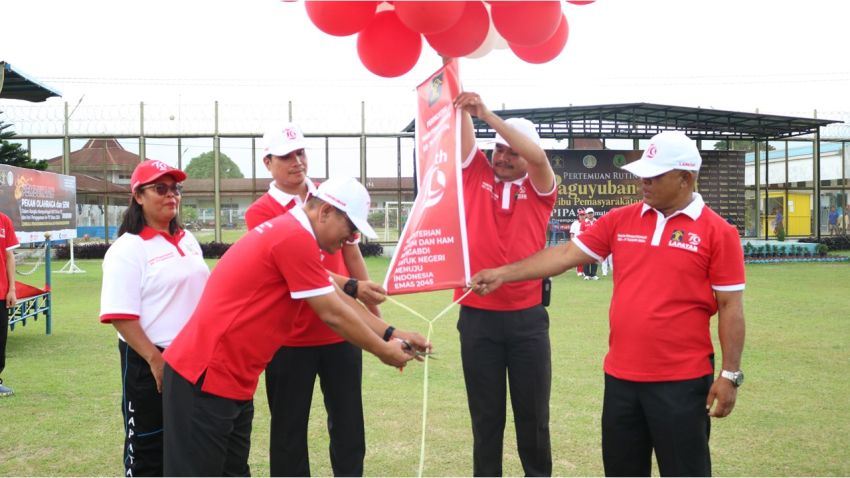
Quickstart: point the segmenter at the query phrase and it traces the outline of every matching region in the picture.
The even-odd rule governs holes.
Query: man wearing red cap
[[[346,341],[325,324],[310,307],[302,307],[298,321],[293,322],[280,349],[265,370],[266,391],[271,415],[270,436],[270,476],[310,476],[307,433],[315,380],[319,377],[328,418],[330,460],[335,476],[362,476],[366,446],[361,394],[362,351]],[[251,229],[292,209],[302,207],[309,194],[316,194],[316,187],[307,175],[306,141],[300,128],[291,122],[265,132],[263,139],[263,162],[273,178],[268,191],[248,208],[245,215],[246,225]],[[385,291],[369,279],[367,269],[359,248],[359,237],[344,245],[340,251],[322,256],[322,262],[342,289],[364,302],[373,314],[381,316],[376,304],[384,300]]]
[[[639,160],[622,167],[642,179],[644,202],[609,211],[591,228],[569,244],[548,249],[524,260],[495,269],[482,271],[472,278],[476,292],[487,294],[505,282],[557,275],[579,264],[615,253],[614,287],[609,314],[609,351],[604,361],[605,387],[602,417],[602,451],[606,476],[650,476],[653,450],[662,476],[708,476],[712,473],[709,446],[710,417],[725,417],[731,413],[744,375],[740,368],[745,332],[742,296],[745,283],[743,253],[737,230],[707,206],[693,188],[702,162],[695,143],[682,133],[673,131],[655,135]],[[718,335],[722,352],[722,365],[718,380],[714,380],[714,353],[709,326],[713,313],[718,312]]]
[[[384,321],[370,313],[333,283],[321,261],[321,254],[336,252],[359,231],[371,238],[377,237],[367,221],[370,200],[368,191],[352,178],[331,178],[320,185],[302,208],[295,208],[254,228],[232,246],[215,267],[198,305],[188,323],[164,354],[165,474],[177,476],[249,476],[248,460],[253,414],[253,398],[260,375],[302,316],[301,309],[309,306],[339,335],[379,357],[385,364],[402,367],[420,351],[430,350],[430,345],[421,335],[392,329]]]
[[[549,476],[552,470],[549,424],[549,403],[551,388],[551,352],[549,338],[549,317],[542,303],[542,281],[534,280],[513,284],[488,298],[469,294],[462,302],[458,325],[464,374],[473,431],[473,473],[477,476],[498,476],[502,474],[503,437],[506,419],[506,376],[509,384],[516,431],[518,452],[525,474],[529,476]],[[546,231],[556,198],[555,176],[533,123],[521,117],[503,120],[487,108],[477,93],[463,92],[455,99],[454,106],[462,110],[461,151],[464,159],[462,177],[471,266],[472,272],[526,257],[545,247]],[[496,133],[492,164],[476,146],[472,115],[487,123]],[[459,298],[463,291],[457,290],[454,298]]]
[[[161,386],[164,363],[161,353],[169,346],[188,320],[198,302],[209,274],[200,246],[192,234],[182,228],[177,215],[181,198],[181,182],[187,178],[185,173],[158,160],[146,160],[136,167],[131,177],[131,198],[120,225],[117,239],[108,249],[103,262],[100,321],[113,326],[118,332],[118,346],[121,359],[122,403],[125,437],[123,461],[126,476],[163,476],[163,428]]]

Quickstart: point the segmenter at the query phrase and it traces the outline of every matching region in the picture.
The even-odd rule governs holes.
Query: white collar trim
[[[269,194],[279,203],[283,206],[288,205],[293,200],[295,200],[297,206],[302,206],[304,203],[298,195],[294,195],[287,193],[276,187],[274,179],[269,186]],[[308,195],[312,194],[317,190],[313,182],[309,177],[304,177],[307,185]]]
[[[701,214],[705,204],[702,196],[698,193],[694,192],[692,195],[692,200],[685,208],[670,215],[667,219],[668,219],[677,215],[682,214],[689,216],[693,220],[697,220]],[[642,217],[648,210],[654,210],[659,215],[663,217],[663,213],[651,207],[644,202],[642,206],[641,215]]]
[[[304,211],[301,207],[293,207],[289,212],[301,225],[307,231],[316,239],[316,236],[308,217]]]

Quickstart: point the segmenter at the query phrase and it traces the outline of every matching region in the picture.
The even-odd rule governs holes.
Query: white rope
[[[19,261],[16,256],[15,262],[16,266],[16,273],[24,276],[28,276],[33,274],[38,268],[42,262],[44,257],[44,253],[38,256],[38,259],[32,269],[26,272],[21,271],[17,268],[18,264],[22,264],[22,261]]]
[[[429,369],[429,356],[425,355],[424,363],[423,386],[422,425],[421,429],[420,452],[420,458],[417,476],[421,478],[424,470],[425,450],[425,435],[427,423],[428,393],[429,377],[428,373]],[[470,289],[459,298],[449,305],[433,318],[429,320],[422,315],[406,305],[388,296],[388,300],[417,317],[428,323],[428,330],[426,339],[429,343],[433,330],[433,323],[444,315],[473,291]]]

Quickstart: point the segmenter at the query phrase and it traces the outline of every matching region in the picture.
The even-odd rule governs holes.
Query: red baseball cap
[[[183,182],[187,177],[184,171],[174,168],[159,160],[146,160],[137,165],[132,174],[131,179],[131,191],[135,191],[139,186],[153,182],[163,176],[168,175],[172,176],[176,182]]]

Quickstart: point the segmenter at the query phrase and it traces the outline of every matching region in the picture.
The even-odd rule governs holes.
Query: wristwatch
[[[734,387],[739,387],[743,383],[744,379],[744,375],[742,371],[738,371],[734,372],[725,370],[721,370],[720,376],[729,380],[733,383]]]
[[[357,279],[352,278],[347,281],[344,285],[343,290],[346,294],[353,298],[357,298],[358,283]]]

